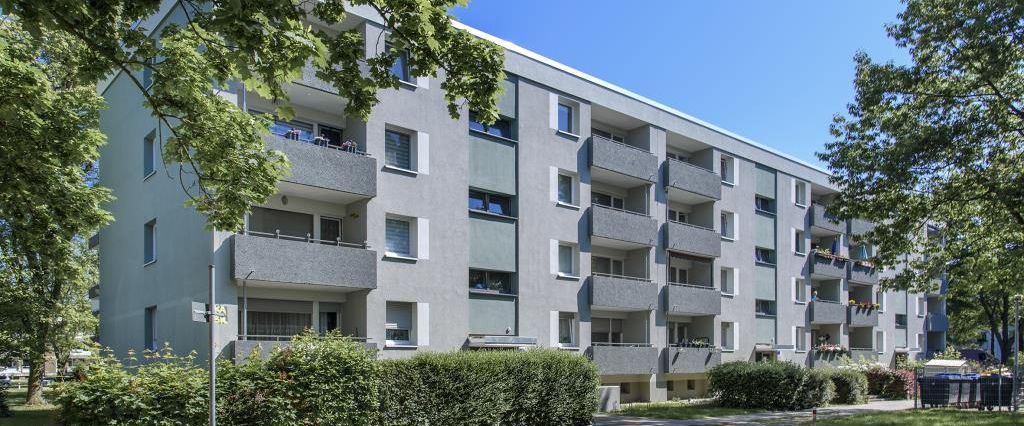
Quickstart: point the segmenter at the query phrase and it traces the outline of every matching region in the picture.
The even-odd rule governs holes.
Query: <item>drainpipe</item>
[[[247,280],[254,272],[254,270],[250,270],[250,271],[243,280],[242,287],[243,308],[242,323],[242,335],[247,338],[248,334],[247,325],[247,301],[246,288]]]

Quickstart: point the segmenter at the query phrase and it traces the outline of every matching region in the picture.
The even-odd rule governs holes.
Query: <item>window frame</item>
[[[794,340],[794,351],[798,353],[805,353],[808,351],[806,330],[804,326],[793,326]]]
[[[467,283],[470,292],[506,295],[513,296],[517,295],[517,290],[515,281],[516,277],[514,272],[490,270],[477,268],[469,268],[469,279]],[[496,290],[489,287],[492,282],[492,275],[507,275],[507,285],[504,287],[507,291],[500,288]],[[482,283],[477,284],[484,284],[484,288],[474,286],[473,281],[474,273],[482,274],[483,279]]]
[[[558,171],[555,184],[556,186],[555,190],[556,202],[561,205],[569,206],[578,208],[579,201],[576,176],[562,171]],[[569,191],[569,201],[563,201],[561,192],[562,180],[564,178],[568,179]]]
[[[808,300],[807,284],[805,279],[798,277],[793,277],[792,284],[792,293],[793,301],[798,304],[806,304]]]
[[[732,297],[738,294],[738,268],[732,267],[723,267],[720,268],[720,274],[719,272],[721,282],[719,284],[721,294]],[[726,287],[727,281],[730,288],[727,292]],[[723,278],[732,278],[728,280]],[[725,277],[721,276],[726,273]]]
[[[414,219],[394,216],[389,216],[385,218],[385,256],[404,258],[414,258],[415,256],[413,245],[413,241]],[[407,235],[406,243],[408,251],[407,253],[403,253],[392,250],[391,249],[388,236],[389,232],[388,222],[400,222],[405,224]]]
[[[724,155],[720,155],[720,178],[722,183],[733,186],[737,184],[737,178],[736,161],[735,157]]]
[[[738,238],[738,232],[737,217],[736,213],[724,210],[720,211],[720,221],[719,225],[721,229],[719,230],[720,238],[730,241],[736,241]],[[730,235],[725,234],[727,230]]]
[[[158,150],[156,140],[157,137],[155,129],[143,138],[143,181],[156,174],[156,165],[158,161],[157,154]]]
[[[144,224],[144,248],[143,252],[144,258],[143,266],[148,266],[154,263],[158,260],[158,238],[157,219],[153,218]],[[146,248],[151,251],[151,256],[147,258]]]
[[[386,167],[403,171],[415,173],[418,168],[416,163],[415,152],[416,146],[414,137],[410,133],[392,128],[385,128],[384,142],[385,148],[384,162]],[[403,142],[402,137],[405,138],[404,142],[407,147],[408,166],[404,167],[400,164],[393,164],[391,158],[391,152],[399,147]],[[397,143],[390,143],[389,135],[398,135]],[[397,163],[397,156],[401,153],[395,153]]]
[[[559,100],[557,104],[557,109],[556,113],[557,117],[557,131],[565,133],[575,135],[574,128],[574,123],[575,107],[561,100]],[[566,125],[568,129],[563,128],[562,117],[563,119],[563,110],[566,111]]]
[[[761,299],[755,299],[755,307],[754,311],[756,316],[769,317],[777,317],[778,311],[777,301],[773,300]],[[761,307],[766,307],[767,309],[762,310]]]
[[[755,203],[754,208],[756,212],[773,215],[777,214],[778,208],[776,200],[766,197],[759,195],[755,195]],[[772,209],[764,209],[760,202],[768,203]]]
[[[755,246],[755,263],[758,264],[776,266],[777,264],[776,250],[757,246]],[[767,255],[768,260],[764,260],[764,254],[768,254]]]
[[[516,140],[513,133],[513,119],[500,115],[494,124],[488,125],[482,123],[476,119],[476,111],[470,111],[468,118],[468,127],[470,131],[508,140]],[[490,132],[492,129],[500,131],[505,130],[507,134],[498,134]],[[508,127],[497,126],[500,123]]]
[[[793,202],[795,206],[802,207],[808,207],[807,196],[807,182],[798,179],[794,179],[793,192]]]
[[[793,250],[794,254],[801,255],[807,255],[807,240],[805,231],[801,229],[792,228],[793,244]]]
[[[409,62],[411,55],[407,49],[396,47],[394,43],[390,42],[385,42],[385,48],[390,52],[392,49],[397,51],[397,56],[389,68],[389,73],[397,78],[402,83],[407,83],[412,85],[416,84],[412,75],[411,66]],[[396,66],[401,68],[401,75],[395,74]]]
[[[470,212],[479,213],[510,218],[517,218],[513,209],[514,204],[512,196],[505,195],[481,190],[470,187],[468,200],[473,200],[474,193],[483,196],[479,198],[483,201],[483,208],[475,208],[470,205],[468,208]],[[503,206],[507,211],[503,213],[495,212],[491,210],[492,204],[496,203],[500,204],[502,200],[508,204]]]
[[[574,244],[562,242],[558,242],[557,247],[558,263],[557,274],[561,277],[579,278],[579,272],[577,250],[576,246]],[[563,271],[562,257],[563,249],[568,249],[569,253],[569,271],[567,272]]]
[[[578,337],[576,314],[569,312],[558,312],[558,330],[557,343],[559,348],[579,348],[580,343]],[[568,321],[569,342],[563,342],[562,335],[562,331],[563,321]]]

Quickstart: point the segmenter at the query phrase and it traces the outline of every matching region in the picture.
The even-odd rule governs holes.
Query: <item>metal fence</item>
[[[1019,379],[1024,370],[1022,369],[1015,374],[1012,367],[1002,367],[993,372],[988,370],[985,374],[971,373],[938,373],[926,374],[924,369],[916,369],[913,395],[915,408],[948,408],[971,409],[994,411],[1018,411],[1020,402],[1024,397],[1024,393]]]

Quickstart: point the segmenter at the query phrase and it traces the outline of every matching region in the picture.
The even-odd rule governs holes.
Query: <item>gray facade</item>
[[[107,206],[117,220],[99,233],[101,288],[101,342],[119,353],[143,347],[147,333],[181,351],[196,350],[205,358],[206,328],[190,320],[191,301],[206,301],[207,265],[214,265],[219,304],[228,312],[228,324],[218,326],[218,356],[235,357],[265,343],[252,336],[285,340],[298,329],[335,330],[367,342],[380,358],[408,357],[418,352],[535,346],[559,348],[593,358],[601,370],[603,384],[631,390],[622,401],[676,398],[690,379],[702,390],[707,369],[722,362],[773,357],[812,366],[829,365],[814,348],[823,343],[839,345],[888,365],[898,356],[920,357],[944,345],[944,307],[940,298],[902,292],[881,293],[872,285],[890,271],[851,269],[854,237],[870,230],[870,223],[833,221],[820,206],[836,193],[825,172],[657,103],[608,84],[496,38],[506,49],[505,93],[497,103],[509,133],[490,134],[471,126],[466,109],[457,120],[447,115],[440,75],[420,77],[379,93],[380,103],[366,122],[343,115],[343,100],[309,73],[288,89],[297,114],[291,126],[338,131],[358,147],[351,152],[308,141],[268,135],[267,146],[285,153],[294,166],[275,194],[249,216],[243,233],[207,231],[204,218],[187,207],[176,172],[141,176],[142,140],[157,128],[134,86],[119,75],[100,89],[109,104],[100,124],[111,141],[101,149],[101,182],[118,198]],[[362,32],[369,57],[384,49],[381,20],[363,6],[343,24]],[[274,104],[250,91],[220,95],[252,111],[271,112]],[[143,263],[140,247],[145,224],[156,223],[156,262]],[[881,307],[865,318],[847,313],[847,300],[878,303]],[[570,129],[558,129],[558,104],[574,109]],[[755,209],[755,198],[773,200],[774,212]],[[399,156],[390,152],[396,135],[408,146]],[[832,257],[817,256],[812,248],[830,248]],[[153,312],[152,330],[144,330],[146,312]],[[171,23],[184,18],[172,7]]]

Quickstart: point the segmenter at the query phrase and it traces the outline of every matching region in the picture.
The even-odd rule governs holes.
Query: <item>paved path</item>
[[[593,426],[636,426],[640,425],[659,426],[695,426],[718,425],[796,425],[810,420],[812,415],[810,410],[791,412],[769,412],[702,419],[680,420],[671,420],[605,415],[595,415]],[[903,400],[901,401],[875,401],[860,405],[849,405],[830,407],[818,409],[818,417],[844,416],[854,414],[878,411],[895,411],[913,408],[913,400]]]

